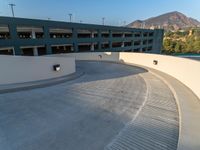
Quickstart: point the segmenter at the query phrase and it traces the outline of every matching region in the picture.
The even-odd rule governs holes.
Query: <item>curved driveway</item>
[[[163,82],[142,68],[133,67],[120,64],[101,62],[79,61],[77,64],[78,69],[84,71],[84,75],[77,79],[49,87],[41,88],[13,93],[0,94],[0,149],[7,150],[86,150],[119,149],[123,150],[136,149],[166,149],[175,150],[178,138],[178,114],[174,98],[171,92]]]

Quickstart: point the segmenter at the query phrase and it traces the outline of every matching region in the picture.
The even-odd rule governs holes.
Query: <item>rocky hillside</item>
[[[137,28],[152,28],[150,29],[159,28],[164,28],[166,30],[175,30],[184,29],[190,27],[200,27],[200,22],[198,20],[188,17],[185,15],[179,12],[175,11],[176,12],[172,12],[168,13],[155,17],[144,20],[137,20],[129,24],[128,27]]]

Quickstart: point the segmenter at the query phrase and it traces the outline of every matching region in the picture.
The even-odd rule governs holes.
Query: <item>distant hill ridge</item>
[[[197,20],[193,18],[188,17],[180,12],[175,11],[173,12],[172,12],[160,15],[161,16],[154,17],[144,20],[137,20],[127,25],[128,27],[135,28],[146,28],[150,29],[159,28],[164,28],[166,30],[175,30],[188,28],[193,27],[200,27],[200,22]]]

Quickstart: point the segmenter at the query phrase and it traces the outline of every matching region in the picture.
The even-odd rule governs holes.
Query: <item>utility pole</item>
[[[70,19],[70,22],[72,22],[72,14],[70,14],[72,13],[68,14]]]
[[[103,17],[102,20],[102,25],[105,25],[105,17]]]
[[[11,4],[8,5],[11,7],[12,15],[14,18],[15,16],[13,7],[17,5],[11,3]]]
[[[126,25],[126,21],[123,22],[125,28]]]

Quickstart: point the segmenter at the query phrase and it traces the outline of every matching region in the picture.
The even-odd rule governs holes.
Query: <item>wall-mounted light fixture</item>
[[[58,72],[59,71],[61,70],[60,64],[55,64],[57,65],[53,65],[53,70]]]
[[[102,55],[98,55],[99,59],[102,59]]]
[[[158,60],[153,60],[153,64],[156,65],[158,64]]]

